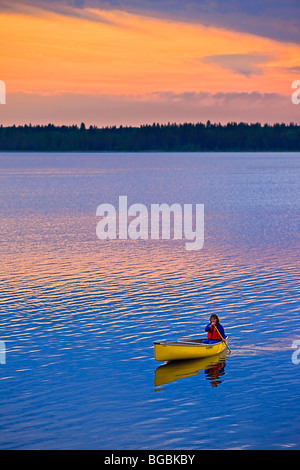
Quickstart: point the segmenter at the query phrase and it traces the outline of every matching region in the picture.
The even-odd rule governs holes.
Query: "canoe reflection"
[[[155,371],[154,386],[159,386],[167,384],[174,381],[200,374],[203,370],[206,377],[210,382],[212,387],[216,387],[223,381],[221,378],[225,373],[224,369],[225,369],[226,358],[228,354],[225,351],[217,355],[199,359],[175,361],[172,361],[158,367]]]

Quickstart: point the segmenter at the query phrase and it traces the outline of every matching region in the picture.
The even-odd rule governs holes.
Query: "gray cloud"
[[[52,1],[42,0],[18,0],[15,2],[11,2],[11,0],[0,0],[0,11],[7,12],[19,12],[25,14],[32,14],[33,10],[37,13],[40,12],[41,15],[47,12],[55,13],[63,16],[86,19],[90,21],[112,24],[117,24],[109,20],[99,13],[92,12],[86,7],[91,6],[99,6],[101,2],[86,2],[83,0]]]
[[[231,71],[237,74],[240,74],[249,77],[253,75],[261,75],[263,72],[262,68],[263,64],[264,64],[272,59],[272,57],[268,55],[262,55],[253,53],[255,54],[237,54],[215,55],[208,56],[200,60],[207,64],[215,64],[223,68]]]
[[[209,118],[210,122],[221,122],[222,124],[233,121],[270,123],[281,122],[294,122],[300,124],[300,107],[292,104],[291,97],[273,93],[261,93],[257,92],[247,93],[227,93],[221,92],[213,94],[206,92],[195,93],[189,92],[178,94],[170,92],[159,92],[141,96],[110,96],[100,95],[96,96],[71,94],[41,95],[18,93],[7,95],[6,105],[1,107],[1,124],[5,125],[20,124],[47,124],[51,122],[61,125],[79,124],[84,121],[88,125],[106,126],[115,125],[129,125],[138,126],[142,124],[177,122],[206,122]]]
[[[284,69],[287,70],[289,72],[295,73],[299,74],[300,72],[300,66],[295,66],[291,67],[288,67]]]
[[[283,41],[299,43],[300,39],[300,4],[299,0],[274,0],[270,1],[252,0],[248,2],[241,0],[190,0],[183,1],[179,0],[78,0],[18,0],[14,3],[9,0],[0,0],[0,9],[22,9],[31,6],[72,16],[81,16],[98,21],[102,19],[87,13],[86,8],[90,7],[106,9],[119,9],[130,12],[148,14],[154,16],[198,23],[209,26],[216,26],[231,30],[250,33]]]

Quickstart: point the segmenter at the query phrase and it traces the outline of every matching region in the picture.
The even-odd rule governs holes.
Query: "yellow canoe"
[[[207,357],[215,355],[220,353],[226,349],[226,343],[221,341],[217,343],[213,344],[202,344],[203,339],[197,339],[182,341],[176,341],[170,342],[160,341],[154,342],[154,353],[156,361],[170,361],[177,360],[194,359]],[[226,341],[228,342],[228,337],[226,337]]]

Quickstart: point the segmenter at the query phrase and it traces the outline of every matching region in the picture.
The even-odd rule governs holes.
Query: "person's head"
[[[210,322],[213,322],[218,326],[220,322],[218,316],[216,314],[212,314],[210,317]]]

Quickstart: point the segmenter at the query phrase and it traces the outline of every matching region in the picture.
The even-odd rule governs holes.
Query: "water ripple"
[[[6,345],[6,363],[0,366],[2,425],[0,441],[3,448],[181,448],[210,448],[296,447],[299,434],[297,392],[299,383],[297,366],[291,360],[293,340],[299,339],[299,271],[294,224],[287,225],[288,217],[297,210],[295,158],[274,157],[271,167],[257,157],[239,163],[235,156],[188,157],[183,166],[182,156],[173,156],[174,172],[167,171],[172,162],[169,157],[145,156],[144,163],[123,155],[124,160],[113,164],[103,156],[47,158],[44,163],[33,156],[7,157],[2,161],[1,254],[0,291],[1,295],[0,338]],[[153,202],[153,187],[159,203],[168,193],[186,203],[186,188],[190,188],[190,200],[208,203],[205,247],[198,252],[187,252],[182,241],[115,241],[101,242],[95,238],[95,207],[100,201],[114,198],[127,188],[131,188],[130,198],[136,203],[143,194],[146,203]],[[229,337],[232,353],[226,359],[209,365],[191,365],[171,376],[174,380],[155,386],[154,381],[157,368],[153,355],[153,340],[202,336],[211,313],[217,313]],[[270,177],[276,186],[276,195],[265,183]],[[276,206],[276,225],[267,209]],[[289,187],[284,183],[289,166],[292,165]],[[257,178],[265,192],[256,197]],[[245,171],[244,164],[248,168],[258,165],[257,172]],[[10,166],[13,158],[17,169]],[[232,164],[237,173],[232,177]]]

